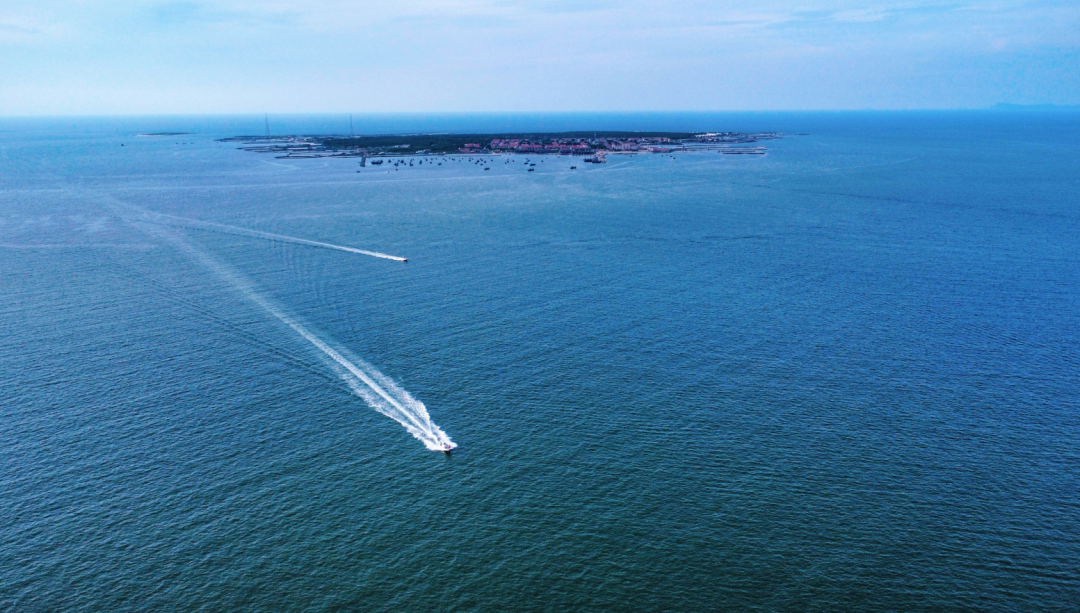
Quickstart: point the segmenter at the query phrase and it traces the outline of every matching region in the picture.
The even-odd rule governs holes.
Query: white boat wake
[[[424,404],[413,397],[388,377],[344,348],[332,346],[331,341],[317,335],[256,291],[253,285],[239,274],[173,233],[143,228],[149,232],[175,245],[202,263],[228,282],[246,297],[292,329],[324,354],[327,363],[346,383],[352,391],[374,409],[400,423],[410,433],[432,451],[448,451],[458,446],[431,419]]]
[[[159,223],[205,229],[237,235],[291,243],[330,249],[397,261],[405,262],[408,258],[345,246],[266,232],[228,225],[180,217],[159,213],[150,213],[143,211],[144,214]]]

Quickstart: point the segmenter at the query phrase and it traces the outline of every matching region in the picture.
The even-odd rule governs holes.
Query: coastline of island
[[[572,132],[534,132],[483,134],[398,134],[357,136],[351,135],[327,135],[239,136],[222,139],[218,141],[241,143],[239,149],[252,152],[277,154],[277,158],[300,159],[336,157],[395,157],[469,154],[474,155],[524,154],[584,156],[588,162],[603,163],[607,155],[713,151],[730,155],[764,155],[768,149],[758,142],[782,138],[783,133],[686,132],[576,131]]]

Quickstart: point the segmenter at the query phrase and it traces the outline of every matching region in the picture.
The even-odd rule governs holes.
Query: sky
[[[526,1],[434,0],[205,0],[3,0],[0,4],[0,116],[61,115],[296,113],[808,110],[985,108],[998,103],[1080,105],[1080,1],[965,1],[737,0],[532,0]]]

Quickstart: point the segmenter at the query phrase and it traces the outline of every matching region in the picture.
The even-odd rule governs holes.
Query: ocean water
[[[279,160],[214,140],[263,130],[262,117],[1,120],[0,141],[0,611],[1076,611],[1080,596],[1080,113],[969,113],[712,114],[356,117],[358,132],[652,129],[784,131],[765,157],[688,154],[618,157],[596,166],[544,157],[529,174],[520,162],[360,169],[356,160]],[[438,454],[375,406],[380,400],[298,327],[377,379],[394,399],[411,398],[460,449]],[[230,232],[213,223],[408,257],[407,263]],[[347,131],[341,117],[270,118],[276,133]],[[150,131],[191,131],[185,136],[138,137]]]

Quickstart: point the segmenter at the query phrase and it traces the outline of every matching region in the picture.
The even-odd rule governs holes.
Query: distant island
[[[1035,104],[1025,104],[999,103],[990,108],[994,110],[1013,111],[1075,111],[1080,110],[1080,105]]]
[[[763,155],[767,149],[763,146],[751,146],[761,141],[780,138],[780,133],[703,132],[699,133],[666,132],[581,131],[550,133],[450,134],[411,134],[364,136],[332,135],[240,136],[223,139],[219,142],[240,142],[242,150],[276,154],[280,158],[296,158],[410,156],[458,154],[485,155],[521,153],[530,154],[591,156],[588,161],[602,161],[607,154],[668,153],[675,151],[713,151],[736,155]]]

